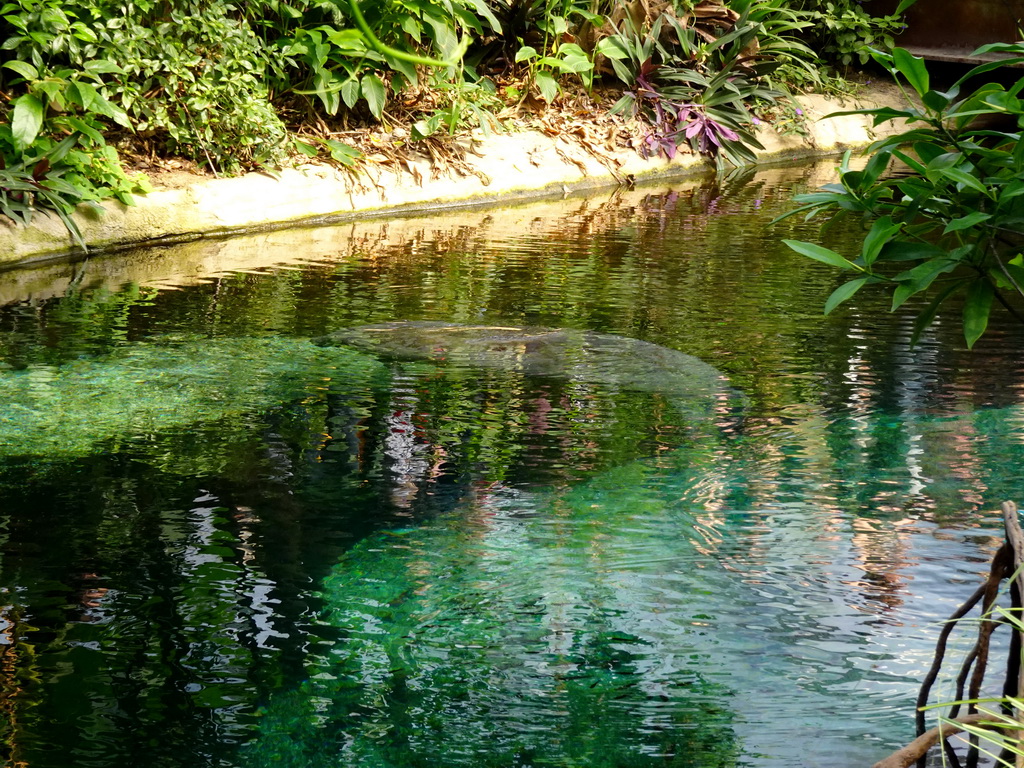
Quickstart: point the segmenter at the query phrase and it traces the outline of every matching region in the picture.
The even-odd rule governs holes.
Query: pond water
[[[837,277],[779,245],[781,237],[817,237],[816,229],[798,220],[767,226],[797,192],[826,180],[828,163],[498,210],[464,211],[178,246],[6,275],[0,322],[0,739],[6,764],[23,766],[600,767],[867,766],[912,736],[912,704],[940,622],[974,589],[1001,537],[998,503],[1018,496],[1024,437],[1024,360],[1019,329],[999,324],[974,352],[964,351],[955,314],[944,318],[912,349],[910,317],[887,315],[884,297],[868,293],[827,319],[820,310]],[[567,363],[566,372],[523,365],[526,346],[509,343],[496,362],[454,353],[432,336],[416,356],[326,342],[320,337],[367,324],[425,322],[482,328],[566,328],[651,343],[609,342],[617,372],[657,345],[693,363],[701,383],[649,384]]]

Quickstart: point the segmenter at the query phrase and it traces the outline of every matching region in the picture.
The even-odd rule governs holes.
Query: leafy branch
[[[903,120],[909,129],[876,142],[868,148],[869,159],[863,169],[851,169],[849,152],[841,163],[838,182],[795,198],[802,205],[785,216],[803,213],[808,220],[825,213],[830,222],[844,216],[858,215],[868,227],[859,252],[852,259],[820,245],[798,241],[784,241],[801,255],[858,275],[835,290],[824,305],[827,314],[867,285],[881,284],[891,290],[893,312],[916,296],[927,301],[918,313],[913,336],[914,342],[949,300],[961,300],[965,340],[969,348],[984,334],[995,302],[1024,323],[1024,145],[1021,141],[1024,107],[1019,95],[1024,88],[1024,77],[1007,88],[992,81],[962,95],[967,82],[1006,64],[1024,63],[1024,44],[996,44],[983,46],[974,54],[1001,53],[1002,59],[975,67],[944,91],[934,90],[923,60],[898,47],[890,53],[871,51],[874,58],[911,89],[919,106],[854,110],[831,115],[868,114],[876,126],[891,120]],[[897,163],[905,170],[899,176],[887,173]]]

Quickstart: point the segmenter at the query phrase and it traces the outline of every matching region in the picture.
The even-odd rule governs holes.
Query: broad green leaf
[[[950,221],[943,231],[943,234],[963,230],[984,222],[992,218],[991,214],[976,211],[964,216]]]
[[[443,121],[444,115],[440,113],[436,113],[427,119],[417,121],[411,125],[412,136],[414,140],[421,140],[430,136],[437,132]]]
[[[34,142],[37,137],[42,126],[44,115],[44,106],[35,96],[29,93],[21,96],[13,102],[14,106],[11,127],[12,134],[18,147],[24,150]]]
[[[963,186],[974,190],[988,197],[992,197],[992,191],[978,178],[958,168],[948,168],[939,172],[946,177]]]
[[[985,95],[982,99],[982,103],[996,111],[1001,112],[1007,112],[1019,114],[1021,105],[1020,100],[1010,93],[1002,91],[996,91]]]
[[[347,107],[351,110],[358,101],[361,89],[359,80],[353,76],[344,81],[340,87],[340,91],[341,97]]]
[[[100,145],[104,144],[104,138],[102,134],[87,122],[71,115],[68,119],[68,124],[75,130],[92,140],[96,145]]]
[[[538,57],[538,52],[532,46],[524,45],[515,53],[515,62],[519,62],[532,59]]]
[[[863,242],[861,257],[867,267],[873,264],[885,244],[898,232],[902,229],[902,223],[894,223],[891,216],[886,215],[875,221]]]
[[[623,46],[623,44],[617,36],[602,38],[598,43],[595,49],[595,53],[614,60],[624,60],[630,58],[629,53]]]
[[[915,57],[903,48],[896,47],[892,51],[893,64],[920,96],[929,91],[929,77],[927,69],[921,57]]]
[[[99,39],[95,32],[87,25],[81,22],[74,22],[70,28],[75,38],[90,43],[97,43]]]
[[[852,110],[846,110],[834,112],[825,115],[823,119],[830,119],[836,117],[858,115],[869,115],[874,116],[874,125],[890,120],[900,118],[908,119],[920,116],[920,113],[916,110],[900,110],[890,107],[878,107],[876,108],[864,108]]]
[[[906,10],[917,2],[917,0],[901,0],[899,4],[893,14],[898,16],[903,14]]]
[[[936,112],[940,112],[948,107],[950,100],[947,95],[938,91],[930,90],[922,96],[922,102],[928,107]]]
[[[965,161],[963,153],[958,151],[954,152],[945,152],[931,144],[933,153],[929,155],[921,155],[922,159],[927,159],[927,167],[929,172],[937,172],[952,168]],[[915,149],[921,144],[915,144]]]
[[[361,91],[362,95],[366,100],[371,113],[375,117],[379,119],[382,116],[386,99],[386,90],[383,81],[375,74],[370,73],[363,78],[361,84]]]
[[[550,103],[557,97],[559,91],[559,87],[555,78],[548,73],[544,72],[535,72],[535,82],[543,98]]]
[[[83,68],[88,72],[95,74],[123,74],[123,70],[120,66],[113,62],[108,60],[91,60],[84,63]]]
[[[844,270],[863,271],[862,269],[833,250],[815,244],[802,241],[788,240],[781,241],[799,254],[804,256]]]
[[[490,25],[493,31],[498,35],[502,35],[502,28],[499,21],[488,6],[483,0],[467,0],[467,2],[479,16],[483,17]]]
[[[96,113],[104,115],[111,118],[118,124],[126,128],[132,128],[130,119],[125,111],[105,98],[97,91],[96,97],[93,103],[93,109]]]
[[[963,312],[963,321],[965,337],[968,348],[972,348],[974,344],[987,328],[991,306],[994,294],[992,285],[986,278],[978,278],[969,285]]]
[[[72,81],[68,87],[68,92],[72,100],[85,111],[94,111],[94,105],[100,97],[97,89],[93,86],[87,83],[79,81]]]
[[[901,274],[893,279],[899,283],[894,290],[891,311],[895,311],[910,297],[927,289],[939,275],[952,271],[957,265],[956,261],[951,259],[933,259]]]
[[[972,55],[978,56],[994,52],[998,53],[1024,55],[1024,45],[1019,42],[1010,43],[1002,42],[996,42],[983,45],[975,50]]]
[[[22,76],[25,80],[29,81],[38,79],[39,75],[38,70],[31,64],[27,62],[19,60],[13,60],[4,63],[2,66],[10,69]]]
[[[1013,290],[1021,292],[1019,289],[1024,289],[1024,267],[1019,264],[1009,263],[1005,265],[1013,281],[1016,285],[1012,286]]]
[[[892,152],[892,150],[884,150],[874,154],[867,163],[863,171],[862,182],[866,182],[870,184],[874,184],[878,178],[888,167]]]
[[[893,156],[905,164],[917,173],[923,175],[926,170],[925,166],[920,163],[918,159],[899,151],[894,151]]]
[[[316,146],[298,138],[293,138],[293,142],[298,152],[307,157],[316,157],[318,154],[318,150]]]
[[[384,58],[389,67],[402,75],[408,83],[415,86],[419,81],[418,74],[416,70],[416,66],[412,63],[398,58],[391,55],[385,55]],[[392,83],[392,91],[397,92],[401,90],[400,81]]]
[[[863,277],[845,283],[837,288],[829,297],[825,302],[824,313],[826,315],[830,314],[838,305],[853,296],[869,279],[868,277]]]
[[[978,76],[993,70],[1010,67],[1024,63],[1024,56],[1014,56],[1014,57],[1002,59],[985,63],[974,68],[969,71],[956,81],[954,87],[960,86],[972,80]],[[1002,44],[991,44],[978,49],[974,53],[975,56],[982,55],[990,50],[994,50],[993,46]]]
[[[903,261],[915,261],[925,259],[932,259],[946,255],[945,251],[937,246],[926,243],[902,241],[890,241],[883,246],[879,259],[886,261],[898,262]]]
[[[354,147],[339,141],[332,139],[325,139],[324,141],[330,152],[331,157],[338,162],[347,167],[353,166],[357,160],[363,156],[363,153]]]

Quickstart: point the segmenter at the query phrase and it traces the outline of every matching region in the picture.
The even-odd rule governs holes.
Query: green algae
[[[86,455],[102,444],[115,450],[120,441],[150,439],[154,434],[224,419],[237,419],[303,396],[316,389],[330,390],[379,381],[386,369],[377,361],[352,349],[316,347],[306,340],[276,337],[209,338],[182,336],[129,345],[108,355],[78,359],[61,365],[32,364],[21,370],[0,373],[0,455],[59,458]]]

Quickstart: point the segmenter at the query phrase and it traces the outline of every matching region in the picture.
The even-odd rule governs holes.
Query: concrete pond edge
[[[159,189],[138,198],[134,207],[108,202],[102,215],[84,207],[74,216],[92,253],[104,253],[147,244],[161,244],[385,215],[408,215],[449,208],[512,202],[708,172],[707,162],[698,155],[680,153],[673,159],[643,158],[630,148],[598,153],[568,138],[532,131],[475,138],[465,158],[471,174],[434,176],[427,158],[399,172],[377,166],[357,175],[323,164],[287,169],[275,175],[252,173],[237,178],[201,179],[182,188]],[[821,156],[867,145],[879,137],[903,129],[888,122],[874,128],[868,115],[825,116],[831,113],[881,105],[899,106],[889,91],[875,89],[843,102],[817,95],[798,97],[805,120],[803,131],[781,134],[763,126],[757,137],[766,149],[759,153],[759,162],[769,163],[798,158]],[[29,228],[0,220],[0,268],[14,268],[83,255],[57,216],[37,216]]]

